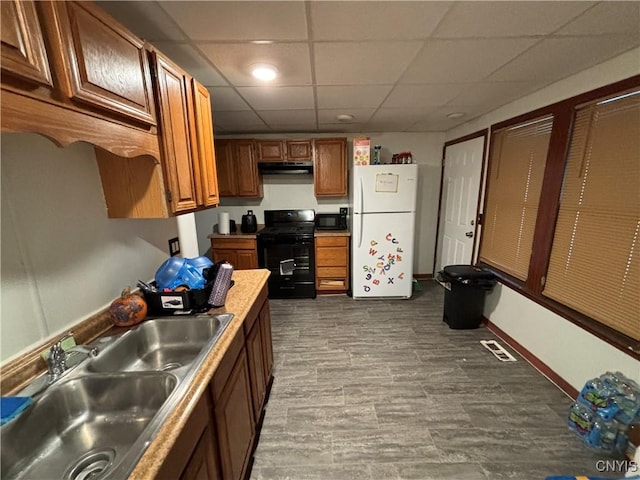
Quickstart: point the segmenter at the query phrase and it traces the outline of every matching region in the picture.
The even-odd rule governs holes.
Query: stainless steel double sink
[[[148,320],[117,338],[110,338],[104,343],[98,342],[102,351],[94,358],[89,358],[39,394],[32,405],[17,418],[0,429],[1,479],[40,479],[89,480],[127,478],[165,420],[185,393],[194,376],[232,319],[234,314],[221,314],[211,316],[181,317],[163,317]]]

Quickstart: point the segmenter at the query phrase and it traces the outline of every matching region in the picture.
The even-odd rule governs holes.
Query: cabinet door
[[[251,391],[246,352],[243,347],[221,394],[215,402],[215,415],[221,461],[222,475],[225,480],[239,480],[243,478],[247,467],[254,436],[254,424]]]
[[[238,250],[232,249],[221,249],[215,248],[217,249],[212,249],[213,257],[213,262],[219,262],[225,260],[229,263],[234,266],[234,269],[240,269],[235,266],[238,264],[238,256],[237,254]]]
[[[69,98],[107,111],[147,125],[155,125],[151,78],[148,60],[143,41],[135,36],[98,7],[88,2],[53,2],[60,17],[60,30],[63,55],[69,77],[66,94]]]
[[[199,169],[196,170],[192,148],[193,114],[190,102],[192,98],[190,80],[182,70],[157,52],[154,52],[157,79],[159,110],[164,166],[170,194],[170,203],[174,214],[195,209],[198,203],[195,179],[199,176]]]
[[[185,469],[180,477],[180,480],[221,480],[221,478],[216,460],[216,447],[213,434],[208,428],[206,428],[194,450],[191,458]]]
[[[285,158],[285,146],[283,141],[279,140],[256,140],[257,158],[257,162],[274,162],[283,161]]]
[[[312,140],[289,140],[286,142],[287,154],[287,160],[292,161],[310,161],[313,156],[312,146],[313,144]]]
[[[263,352],[264,373],[265,385],[268,385],[272,374],[274,360],[273,355],[272,333],[269,302],[267,299],[259,312],[259,322],[261,330],[261,336],[263,344],[262,352]]]
[[[261,414],[266,390],[264,356],[262,334],[259,319],[253,326],[246,339],[246,343],[249,365],[249,370],[252,389],[252,402],[255,421],[257,422]]]
[[[237,264],[233,267],[238,270],[254,269],[258,268],[258,259],[256,250],[237,250]]]
[[[27,81],[36,85],[52,86],[52,79],[47,57],[42,29],[39,22],[35,5],[33,1],[12,1],[0,1],[1,28],[0,32],[1,58],[1,67],[3,76],[7,74],[18,79]]]
[[[216,171],[216,162],[214,150],[213,127],[210,98],[209,91],[202,85],[193,78],[192,83],[194,98],[195,124],[197,144],[195,149],[200,167],[200,187],[202,195],[200,204],[208,207],[218,205],[219,203],[218,188],[218,183]]]
[[[315,139],[314,189],[316,196],[347,196],[347,164],[346,139],[342,138],[336,138],[332,139]]]
[[[235,146],[234,152],[236,167],[236,178],[238,187],[237,192],[238,196],[252,197],[261,196],[258,177],[257,166],[254,155],[254,146],[252,140],[237,140],[233,142]]]
[[[233,143],[226,140],[217,140],[214,142],[215,148],[215,155],[219,194],[222,197],[237,196],[237,187],[234,158],[233,153]]]

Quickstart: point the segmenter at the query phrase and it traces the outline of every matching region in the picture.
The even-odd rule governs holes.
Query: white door
[[[415,214],[411,212],[396,213],[354,214],[353,218],[354,224],[352,238],[352,289],[354,298],[373,297],[395,297],[408,298],[412,295],[413,281],[414,221]]]
[[[484,136],[447,146],[445,152],[439,232],[436,259],[436,272],[448,265],[459,264],[471,264],[473,260],[473,253],[477,231],[476,218],[478,210],[479,192],[481,183],[484,143]]]
[[[416,207],[418,164],[397,165],[355,166],[353,172],[354,213],[370,213],[415,211]]]

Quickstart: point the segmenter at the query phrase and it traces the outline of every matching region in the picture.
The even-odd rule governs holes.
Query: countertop
[[[137,480],[154,478],[162,465],[162,460],[169,453],[199,400],[207,388],[214,373],[221,361],[237,331],[243,328],[243,323],[258,295],[267,282],[269,271],[265,269],[239,270],[233,272],[234,287],[229,290],[225,306],[212,309],[207,313],[233,313],[234,317],[217,343],[205,360],[202,367],[197,373],[186,393],[168,417],[130,475],[128,480]]]
[[[228,234],[224,234],[214,233],[208,235],[208,239],[221,239],[225,238],[242,239],[254,239],[258,236],[256,235],[266,226],[262,225],[258,225],[258,229],[256,233],[243,233],[239,231]],[[329,231],[331,230],[315,230],[314,235],[316,237],[338,237],[351,236],[350,230]]]
[[[233,238],[235,239],[242,238],[255,239],[257,235],[265,226],[264,224],[259,224],[257,227],[257,231],[253,233],[244,233],[240,231],[239,225],[236,232],[232,232],[228,234],[221,234],[217,232],[208,235],[207,237],[211,239]]]

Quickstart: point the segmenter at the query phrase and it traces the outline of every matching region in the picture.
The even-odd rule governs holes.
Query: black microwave
[[[340,213],[317,213],[315,217],[316,229],[321,230],[347,230],[347,208],[340,208]]]

